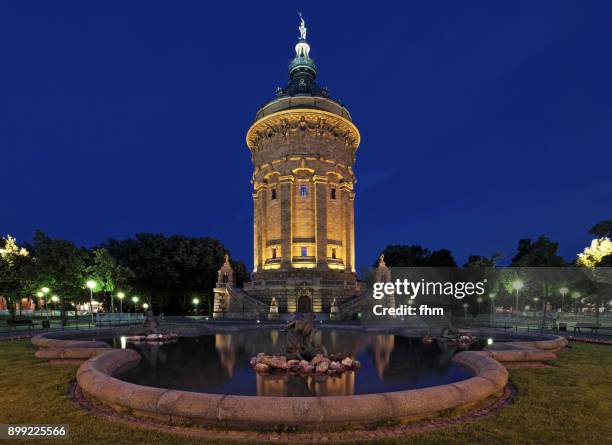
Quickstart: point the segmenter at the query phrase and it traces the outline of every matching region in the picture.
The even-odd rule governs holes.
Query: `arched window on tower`
[[[301,184],[300,187],[300,196],[304,197],[308,196],[308,192],[307,185],[305,184]]]
[[[274,200],[275,200],[277,196],[277,192],[275,188],[274,187],[271,191],[271,199]]]
[[[335,188],[331,188],[331,199],[335,200],[336,198],[336,188],[334,187]]]

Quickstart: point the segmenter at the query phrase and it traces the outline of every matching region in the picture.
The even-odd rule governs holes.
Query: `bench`
[[[602,327],[598,324],[594,323],[580,323],[580,322],[575,324],[574,329],[574,333],[578,332],[580,333],[582,328],[583,329],[590,329],[592,333],[593,332],[598,333],[598,330]]]
[[[6,321],[10,333],[11,330],[16,330],[18,326],[26,326],[28,327],[28,331],[32,331],[31,330],[33,326],[33,322],[32,319],[9,319]]]

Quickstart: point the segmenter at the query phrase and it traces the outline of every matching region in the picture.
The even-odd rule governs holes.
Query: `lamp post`
[[[192,303],[193,301],[195,314],[197,316],[198,311],[197,307],[200,301],[199,298],[193,298]]]
[[[580,292],[574,291],[571,295],[574,300],[574,311],[577,317],[578,312],[577,309],[577,301],[581,296]]]
[[[538,306],[537,305],[537,301],[538,303],[539,299],[538,297],[534,297],[533,299],[534,303],[534,318],[536,315]]]
[[[93,280],[88,280],[86,283],[86,287],[89,288],[90,292],[90,313],[91,321],[92,325],[94,323],[93,304],[93,289],[95,289],[97,285],[97,283]]]
[[[477,301],[478,309],[478,315],[480,315],[480,312],[481,304],[483,300],[483,298],[482,297],[478,297],[476,301]]]
[[[491,323],[494,328],[495,326],[495,309],[494,300],[496,296],[496,293],[491,293],[489,294],[491,309]]]
[[[43,287],[42,289],[41,287],[41,292],[43,293],[44,297],[45,313],[46,311],[47,318],[48,320],[49,316],[47,302],[46,296],[50,291],[51,290],[47,287]]]
[[[515,310],[518,314],[519,308],[519,292],[523,287],[524,289],[524,285],[523,281],[519,280],[515,280],[512,284],[512,288],[516,291],[516,303]]]
[[[137,306],[136,308],[136,306],[139,300],[139,297],[138,296],[134,296],[132,297],[132,301],[134,304],[134,313],[136,313]]]
[[[566,287],[562,287],[559,289],[559,293],[560,293],[562,297],[561,308],[561,318],[563,318],[563,313],[565,296],[569,293],[569,289]]]
[[[467,303],[465,303],[463,304],[464,314],[464,319],[467,319],[467,310],[469,306]]]
[[[143,303],[142,308],[143,306],[144,311],[146,312],[146,311],[149,307],[148,303]]]
[[[59,297],[57,295],[53,295],[51,298],[51,300],[54,304],[54,310],[57,310],[57,304],[59,300]]]
[[[125,294],[122,292],[118,292],[117,295],[117,297],[120,301],[120,312],[123,313],[122,304],[123,299],[125,298]]]
[[[39,310],[40,308],[40,300],[44,297],[44,293],[42,291],[38,291],[37,294],[36,294],[39,300],[38,306],[39,304]]]

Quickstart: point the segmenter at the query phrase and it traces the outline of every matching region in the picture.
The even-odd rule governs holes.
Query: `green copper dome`
[[[315,62],[310,56],[310,46],[307,41],[306,36],[307,30],[304,21],[300,14],[301,23],[299,27],[300,36],[295,47],[296,56],[290,61],[288,68],[289,82],[284,88],[278,87],[275,93],[275,99],[263,105],[256,114],[256,120],[275,112],[295,108],[308,108],[328,111],[350,120],[350,114],[340,101],[331,98],[328,89],[319,85],[316,81],[317,69]]]

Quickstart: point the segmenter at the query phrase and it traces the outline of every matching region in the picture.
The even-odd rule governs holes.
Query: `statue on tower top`
[[[300,39],[302,40],[306,40],[307,29],[305,25],[305,22],[302,16],[302,14],[300,11],[298,14],[301,21],[301,23],[298,29],[299,29],[300,33]]]

